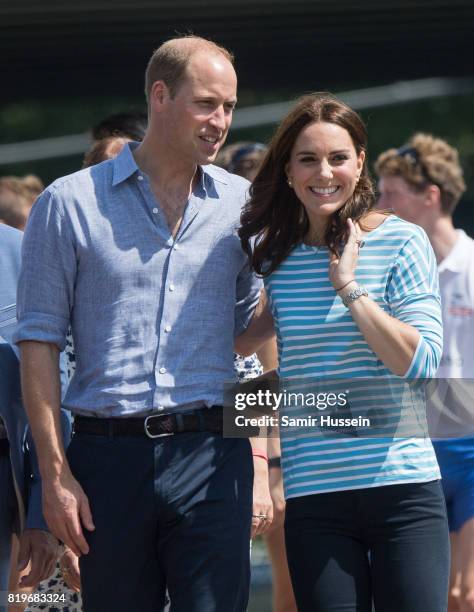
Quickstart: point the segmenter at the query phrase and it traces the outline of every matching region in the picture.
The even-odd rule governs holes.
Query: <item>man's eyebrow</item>
[[[200,101],[214,101],[218,99],[218,96],[210,94],[205,94],[199,95],[200,94],[196,95],[194,99]],[[232,104],[234,107],[237,103],[237,98],[232,98],[234,99],[227,100],[223,103],[226,104]]]

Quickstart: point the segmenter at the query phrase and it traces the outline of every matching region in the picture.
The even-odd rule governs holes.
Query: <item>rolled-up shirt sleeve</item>
[[[413,234],[404,244],[399,252],[393,268],[387,288],[387,299],[393,316],[399,320],[419,330],[420,338],[409,368],[403,378],[428,378],[434,376],[439,365],[443,346],[443,337],[441,307],[436,259],[428,238],[422,228],[415,228]]]
[[[236,294],[235,323],[235,330],[234,334],[236,337],[245,331],[249,324],[259,300],[260,292],[263,287],[263,282],[252,271],[248,262],[246,262],[240,272],[237,279]]]
[[[12,340],[17,344],[23,341],[36,341],[56,344],[60,351],[65,349],[67,331],[72,307],[77,266],[74,242],[70,225],[56,191],[53,186],[45,191],[34,204],[27,224],[22,247],[22,262],[17,294],[17,313],[18,323]]]

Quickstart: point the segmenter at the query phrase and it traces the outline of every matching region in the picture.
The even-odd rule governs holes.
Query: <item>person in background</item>
[[[472,612],[474,608],[474,419],[472,393],[459,393],[461,386],[455,379],[474,379],[474,242],[462,229],[454,229],[453,213],[466,188],[457,150],[445,141],[430,134],[415,133],[403,147],[386,150],[378,157],[375,166],[379,179],[379,207],[391,209],[402,218],[423,228],[430,239],[438,265],[443,324],[443,353],[437,374],[442,395],[434,395],[428,406],[433,442],[442,474],[442,483],[447,505],[451,544],[451,567],[449,612]]]
[[[22,231],[24,230],[31,208],[35,200],[43,190],[44,186],[40,179],[34,175],[27,175],[23,177],[9,176],[0,177],[0,222]]]
[[[5,502],[12,501],[11,491],[18,493],[16,503],[10,504],[12,515],[18,517],[15,529],[22,528],[19,544],[14,537],[11,553],[10,584],[12,589],[34,587],[37,592],[59,593],[66,598],[62,603],[59,599],[56,606],[58,611],[79,612],[80,606],[78,575],[76,571],[77,558],[68,547],[58,549],[56,539],[50,534],[41,512],[41,481],[32,439],[21,397],[18,358],[9,344],[16,322],[16,287],[19,275],[21,232],[14,230],[8,231],[0,227],[2,242],[0,249],[1,277],[0,300],[0,333],[2,366],[0,370],[2,389],[0,400],[0,440],[0,453],[4,462],[1,468],[5,486]],[[5,214],[4,219],[17,226],[20,231],[24,229],[33,203],[43,188],[42,181],[33,175],[22,177],[0,177],[0,208]],[[61,410],[61,419],[64,446],[68,444],[71,433],[71,425],[66,412]],[[61,356],[61,384],[63,393],[67,386],[66,363],[65,356]],[[48,609],[48,605],[32,604],[26,608],[26,612]],[[71,572],[67,580],[75,592],[67,592],[64,582],[69,567]],[[4,568],[8,545],[1,553]],[[23,518],[25,507],[28,511],[26,526]],[[5,530],[5,514],[0,522]],[[29,558],[32,557],[32,566],[28,568]],[[0,541],[4,541],[6,547],[8,541],[1,536]],[[10,459],[13,470],[9,476]],[[29,525],[40,525],[32,530]],[[24,473],[29,469],[32,475]],[[17,484],[12,488],[14,480]]]
[[[268,439],[269,461],[269,483],[274,505],[274,518],[273,523],[267,534],[263,536],[266,543],[272,568],[272,574],[273,612],[296,612],[296,606],[287,563],[283,528],[285,509],[285,504],[281,471],[281,450],[278,438],[272,437]],[[228,171],[243,177],[252,182],[258,173],[266,153],[267,149],[266,145],[254,142],[237,142],[224,147],[217,156],[216,163]],[[276,343],[273,339],[260,347],[258,354],[254,354],[244,357],[234,353],[234,364],[239,380],[245,381],[277,368],[278,360]]]
[[[225,147],[220,151],[216,160],[216,164],[224,167],[227,171],[243,177],[252,182],[257,174],[267,151],[267,146],[261,143],[244,141],[233,143]]]
[[[123,136],[109,136],[93,143],[90,149],[85,155],[82,168],[87,168],[108,159],[112,159],[116,157],[127,143],[132,141],[131,139]]]
[[[121,136],[133,141],[139,142],[142,141],[145,135],[147,126],[147,115],[139,111],[124,111],[107,116],[103,119],[91,129],[91,134],[93,141],[101,141],[112,136]]]
[[[16,321],[16,289],[20,269],[22,232],[0,224],[0,492],[0,591],[7,591],[10,577],[10,587],[14,590],[18,588],[17,568],[20,572],[30,567],[21,579],[20,587],[34,587],[42,580],[51,574],[59,552],[58,543],[47,527],[41,511],[41,486],[36,458],[28,431],[26,415],[21,399],[18,357],[11,343]],[[19,534],[18,559],[11,549],[13,533]]]
[[[147,118],[144,113],[136,112],[121,112],[109,116],[102,120],[92,128],[91,133],[93,139],[93,143],[85,155],[82,168],[86,168],[101,162],[107,159],[113,159],[118,155],[126,143],[133,141],[141,142],[145,134],[147,123]]]
[[[414,427],[424,415],[423,401],[407,405],[409,420],[404,410],[404,381],[432,376],[439,364],[442,350],[442,326],[435,258],[424,230],[397,217],[375,211],[375,197],[366,162],[367,134],[363,121],[355,111],[329,93],[317,93],[301,97],[279,126],[261,168],[252,185],[239,234],[256,273],[263,276],[278,339],[279,373],[285,388],[300,388],[303,376],[305,389],[348,389],[350,413],[370,399],[379,412],[353,432],[340,429],[338,419],[315,428],[300,425],[280,428],[286,504],[285,530],[288,561],[299,612],[371,612],[373,601],[376,612],[446,612],[449,568],[449,543],[446,512],[435,454],[424,424],[418,429]],[[286,415],[312,419],[316,406],[291,400],[279,408]],[[247,355],[246,336],[263,330],[251,325],[236,345],[237,350]]]

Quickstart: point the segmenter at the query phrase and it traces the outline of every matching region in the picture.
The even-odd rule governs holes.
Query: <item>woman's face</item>
[[[297,196],[305,208],[311,224],[326,223],[327,218],[343,206],[353,193],[358,179],[362,170],[365,157],[364,151],[357,155],[353,142],[347,130],[338,125],[324,122],[315,122],[306,126],[299,134],[291,152],[290,159],[286,167],[287,175]]]

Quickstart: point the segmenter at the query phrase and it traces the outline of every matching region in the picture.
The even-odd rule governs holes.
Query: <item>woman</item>
[[[240,237],[256,272],[263,275],[279,343],[279,373],[287,380],[319,381],[370,376],[380,380],[429,377],[437,370],[442,348],[442,330],[435,260],[427,237],[419,227],[374,210],[375,201],[366,163],[366,132],[362,120],[353,110],[329,94],[314,94],[301,98],[279,127],[261,169],[251,188],[251,197],[243,215]],[[363,437],[328,431],[320,436],[281,429],[283,470],[287,502],[285,526],[288,560],[299,611],[370,612],[373,600],[377,612],[444,612],[446,608],[449,559],[447,521],[433,446],[426,437]],[[311,417],[319,411],[309,406],[299,410]]]
[[[442,476],[442,483],[447,505],[451,545],[451,574],[448,612],[468,612],[474,609],[474,426],[472,406],[472,380],[474,376],[474,360],[471,356],[474,340],[474,241],[461,230],[454,227],[452,216],[459,201],[466,188],[457,150],[444,141],[429,134],[417,133],[403,147],[389,149],[380,155],[375,166],[379,179],[380,205],[394,210],[397,215],[422,227],[430,239],[438,264],[442,309],[444,345],[440,368],[437,373],[438,382],[437,393],[431,396],[427,407],[431,426],[430,431]]]

